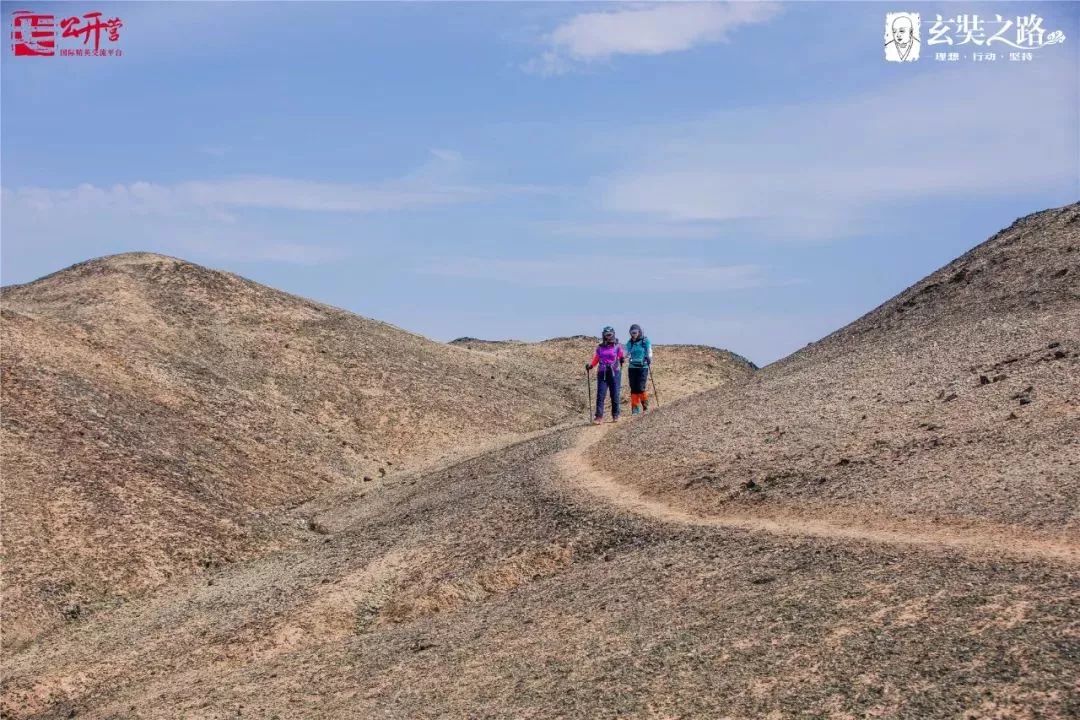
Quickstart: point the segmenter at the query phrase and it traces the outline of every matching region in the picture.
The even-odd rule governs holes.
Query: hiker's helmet
[[[615,329],[611,326],[605,326],[602,331],[602,339],[606,342],[610,342],[614,341],[615,335]]]

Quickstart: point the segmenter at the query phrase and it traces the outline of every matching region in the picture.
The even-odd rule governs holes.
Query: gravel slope
[[[5,718],[175,718],[553,718],[1071,718],[1080,714],[1080,585],[1074,556],[1010,552],[991,534],[986,545],[898,542],[887,534],[809,533],[706,521],[717,516],[819,520],[828,525],[897,528],[931,538],[944,531],[1028,533],[1042,541],[1075,543],[1076,290],[1061,278],[1075,274],[1077,206],[1031,216],[855,324],[757,375],[746,388],[732,384],[613,428],[590,452],[598,428],[573,428],[549,433],[436,470],[393,475],[370,488],[318,497],[278,519],[304,527],[293,545],[252,560],[201,569],[152,594],[68,622],[65,627],[5,658],[2,705]],[[635,502],[600,494],[585,475],[596,472]],[[773,472],[784,467],[808,470],[806,476]],[[728,491],[713,475],[740,483]],[[630,456],[640,471],[624,474]]]
[[[648,494],[680,506],[713,513],[806,514],[875,522],[964,526],[979,522],[1024,528],[1054,536],[1076,535],[1080,526],[1080,204],[1028,216],[844,329],[757,373],[752,383],[705,394],[613,432],[592,452],[591,461]]]
[[[1063,718],[1076,715],[1079,617],[1074,566],[923,547],[799,537],[655,522],[604,503],[560,476],[554,458],[574,443],[578,429],[531,441],[454,466],[416,483],[385,484],[358,503],[316,516],[329,527],[348,514],[351,522],[328,536],[313,532],[304,547],[181,582],[168,592],[79,622],[20,653],[7,663],[3,703],[9,718],[170,718],[437,718],[667,718],[730,717]]]
[[[578,357],[525,358],[484,353],[435,342],[392,326],[177,259],[143,252],[92,260],[2,292],[2,424],[5,647],[15,647],[84,614],[106,608],[184,575],[295,544],[307,529],[280,523],[278,514],[320,495],[366,489],[397,475],[436,467],[586,415],[582,373],[564,374],[562,368]],[[712,386],[749,375],[743,366],[720,354],[716,363],[694,369],[700,381]]]

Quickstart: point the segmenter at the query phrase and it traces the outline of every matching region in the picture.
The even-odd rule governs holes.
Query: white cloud
[[[545,287],[593,288],[616,279],[634,278],[653,291],[710,292],[779,285],[767,278],[762,267],[755,265],[709,265],[685,258],[667,257],[645,258],[616,256],[573,256],[544,259],[462,258],[452,257],[433,259],[417,267],[416,271],[422,274],[457,278],[493,280],[524,286]]]
[[[624,157],[632,158],[599,185],[599,204],[606,210],[657,222],[738,222],[759,233],[802,239],[822,239],[864,230],[887,204],[932,198],[988,197],[1026,192],[1075,191],[1078,179],[1075,68],[1045,57],[1035,64],[990,65],[953,70],[937,67],[856,98],[837,103],[723,112],[699,121],[635,131],[622,139]]]
[[[450,150],[431,150],[432,161],[403,177],[372,183],[338,183],[268,176],[242,176],[164,184],[142,181],[103,187],[85,183],[72,188],[57,189],[32,187],[4,189],[4,201],[13,211],[66,209],[90,212],[109,209],[135,214],[188,212],[196,210],[223,213],[231,209],[255,208],[325,212],[365,213],[409,210],[482,201],[507,195],[551,192],[541,187],[467,183],[463,177],[463,162],[460,153]]]
[[[433,148],[429,152],[436,158],[444,162],[459,163],[462,161],[462,156],[460,152],[454,150]]]
[[[656,55],[687,50],[701,44],[726,41],[731,31],[738,27],[767,21],[780,12],[779,4],[762,2],[703,2],[662,4],[649,7],[578,14],[543,38],[548,50],[526,65],[526,70],[547,75],[564,73],[579,63],[605,60],[618,55]]]
[[[184,232],[177,235],[172,244],[186,252],[217,260],[234,261],[265,261],[298,265],[318,265],[344,259],[352,254],[343,248],[312,244],[276,241],[261,237],[252,237],[247,233],[231,234],[227,232],[196,233]]]
[[[290,210],[361,213],[403,210],[476,201],[498,194],[498,189],[463,186],[427,187],[402,183],[374,184],[344,184],[261,176],[244,176],[225,179],[185,182],[167,185],[142,181],[105,187],[83,184],[71,189],[19,188],[11,191],[11,201],[27,208],[43,210],[61,207],[86,211],[123,208],[135,214],[154,212],[163,213],[194,209],[231,208],[268,208]]]
[[[545,230],[556,236],[598,239],[647,240],[671,240],[712,239],[722,234],[723,229],[716,224],[665,222],[586,221],[578,222],[560,222],[549,223],[543,226]]]
[[[183,183],[168,189],[178,202],[206,206],[224,206],[336,212],[371,212],[400,210],[459,203],[479,199],[483,194],[482,189],[466,187],[433,187],[413,186],[403,183],[373,184],[341,184],[271,177],[242,177],[234,179]]]
[[[704,344],[731,350],[762,366],[780,359],[854,320],[860,312],[829,307],[797,309],[787,312],[751,311],[733,315],[720,304],[705,302],[686,303],[681,309],[658,308],[655,303],[638,304],[631,301],[606,307],[588,303],[578,312],[560,311],[556,306],[543,312],[509,313],[500,308],[456,310],[450,318],[442,318],[421,307],[406,306],[399,308],[393,317],[384,319],[428,336],[448,340],[466,335],[488,339],[511,339],[535,341],[571,334],[599,335],[601,327],[612,325],[623,338],[630,323],[641,324],[656,344]]]
[[[85,185],[66,191],[3,191],[3,232],[5,257],[49,256],[73,260],[125,251],[150,251],[200,260],[263,261],[308,265],[330,262],[346,256],[350,250],[324,234],[308,236],[270,225],[247,222],[216,207],[205,208],[176,204],[166,189],[145,183],[106,189]]]
[[[453,150],[431,150],[431,160],[408,175],[380,182],[338,183],[265,176],[246,176],[165,184],[141,181],[104,187],[86,183],[71,188],[1,188],[5,248],[60,248],[77,244],[98,249],[97,254],[138,248],[230,260],[261,260],[308,264],[333,261],[345,252],[328,244],[325,234],[296,237],[296,227],[322,227],[311,218],[279,215],[269,223],[246,210],[275,210],[308,213],[375,213],[417,210],[493,200],[508,195],[548,192],[542,187],[468,183],[461,155]],[[286,236],[285,224],[293,228],[293,237]]]

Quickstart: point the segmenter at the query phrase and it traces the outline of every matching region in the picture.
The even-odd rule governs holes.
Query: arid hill
[[[5,646],[17,645],[60,623],[192,571],[231,562],[304,540],[311,534],[305,524],[283,525],[278,512],[330,491],[366,490],[387,478],[445,463],[585,415],[585,388],[580,372],[566,376],[540,361],[447,346],[382,323],[173,258],[137,252],[82,263],[29,284],[3,288],[3,503]],[[710,388],[742,373],[736,363],[694,367],[695,378]]]
[[[729,384],[729,379],[749,376],[757,366],[736,353],[708,346],[679,344],[658,344],[653,346],[656,365],[654,381],[662,402],[669,402]],[[581,395],[586,392],[583,365],[591,356],[599,338],[579,335],[531,343],[516,341],[488,341],[471,338],[462,338],[452,341],[451,345],[487,352],[500,356],[517,358],[529,364],[555,369],[559,377],[577,379]],[[624,372],[623,385],[623,404],[629,407],[629,385]]]
[[[557,430],[427,472],[390,476],[369,491],[323,495],[293,510],[320,530],[310,540],[249,561],[208,568],[120,606],[80,617],[4,659],[2,710],[11,718],[682,718],[1072,719],[1080,708],[1080,660],[1076,457],[1078,297],[1068,279],[1077,273],[1080,205],[1031,215],[860,321],[755,376],[622,424]]]
[[[621,479],[671,503],[712,512],[809,513],[878,522],[1008,525],[1050,535],[1076,535],[1080,528],[1080,212],[1075,206],[1026,217],[852,324],[757,374],[752,383],[702,395],[661,416],[651,417],[608,436],[592,457],[597,464],[619,474],[621,456],[631,447],[648,447],[639,478],[625,476]]]

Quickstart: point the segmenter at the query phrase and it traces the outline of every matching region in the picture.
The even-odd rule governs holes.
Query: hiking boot
[[[595,417],[592,422],[592,424],[597,425],[601,424],[603,422],[602,418],[598,417]]]
[[[632,415],[640,415],[643,411],[641,407],[639,406],[635,406],[632,410]]]

